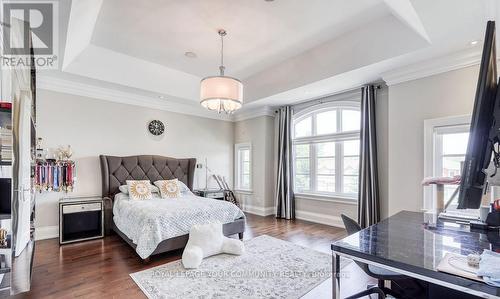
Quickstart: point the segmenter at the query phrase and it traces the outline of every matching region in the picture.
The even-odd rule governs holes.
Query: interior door
[[[17,192],[17,201],[14,205],[17,209],[17,220],[14,226],[14,239],[15,243],[14,250],[14,256],[19,256],[30,240],[30,224],[31,202],[31,113],[31,95],[29,91],[22,91],[15,98],[14,109],[18,108],[14,118],[14,129],[18,134],[16,133],[18,149],[15,153],[17,162],[15,166],[14,174],[17,172],[17,181],[18,185]]]

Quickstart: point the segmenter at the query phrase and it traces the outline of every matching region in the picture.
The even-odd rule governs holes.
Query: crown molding
[[[232,117],[232,120],[236,122],[238,121],[242,121],[258,117],[265,116],[269,116],[274,117],[275,115],[275,109],[269,106],[261,106],[263,107],[258,107],[250,109],[244,109],[235,113]]]
[[[78,82],[71,80],[64,79],[46,76],[39,76],[37,79],[37,88],[81,96],[103,100],[117,103],[137,106],[188,115],[207,118],[224,121],[233,121],[233,117],[215,113],[212,111],[204,110],[196,103],[187,101],[183,103],[176,101],[147,96],[125,91],[121,91],[113,88],[107,88],[90,84]]]
[[[390,71],[382,74],[382,77],[388,86],[426,77],[475,65],[479,64],[481,59],[481,51],[479,48],[476,48],[458,52],[426,61],[409,65],[405,67]]]

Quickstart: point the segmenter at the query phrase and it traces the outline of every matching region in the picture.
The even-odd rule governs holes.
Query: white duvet
[[[115,196],[113,210],[114,216],[113,218],[117,228],[121,231],[137,245],[136,251],[140,257],[144,259],[151,255],[159,243],[170,238],[187,234],[192,226],[198,224],[203,224],[217,221],[226,224],[244,216],[243,212],[235,205],[229,202],[218,200],[200,197],[190,194],[186,194],[179,198],[171,199],[161,199],[156,195],[154,199],[150,200],[130,200],[127,194],[120,193]]]

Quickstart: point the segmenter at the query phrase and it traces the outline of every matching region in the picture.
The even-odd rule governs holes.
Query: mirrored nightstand
[[[79,197],[77,198],[64,198],[59,201],[59,210],[60,244],[64,244],[100,238],[104,237],[104,207],[102,197]]]

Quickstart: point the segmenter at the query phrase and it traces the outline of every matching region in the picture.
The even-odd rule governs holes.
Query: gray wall
[[[388,202],[384,204],[389,216],[401,210],[407,210],[418,211],[422,209],[423,203],[423,189],[420,184],[424,174],[424,120],[442,117],[471,114],[473,105],[478,74],[478,65],[394,85],[389,87],[388,124],[388,166],[387,170],[388,178]]]
[[[233,176],[234,143],[252,142],[253,169],[252,194],[238,193],[239,198],[243,201],[246,210],[256,214],[269,215],[274,213],[275,153],[275,123],[273,117],[263,116],[233,123],[144,108],[44,90],[38,90],[38,135],[43,138],[43,146],[55,148],[61,145],[71,144],[75,153],[78,180],[75,191],[70,196],[100,195],[101,181],[97,156],[101,154],[123,155],[156,154],[177,157],[195,157],[201,162],[208,158],[209,165],[214,171],[227,177],[231,184]],[[425,119],[467,114],[471,114],[478,72],[478,66],[466,68],[391,86],[380,90],[377,102],[377,128],[381,207],[383,219],[403,209],[417,211],[421,209],[423,201],[421,182],[424,164],[423,147],[423,127]],[[297,198],[297,218],[333,225],[342,225],[339,216],[343,213],[356,218],[356,204],[326,199]],[[37,197],[37,227],[39,235],[52,235],[57,232],[57,200],[65,194],[59,193],[43,193]],[[146,123],[153,119],[160,119],[166,123],[166,133],[160,137],[154,137],[147,132]],[[205,187],[205,171],[196,171],[195,187]]]
[[[234,148],[233,131],[233,123],[122,104],[39,89],[37,93],[37,135],[41,137],[45,148],[56,148],[61,145],[71,144],[77,165],[77,179],[75,192],[67,194],[59,193],[42,193],[37,196],[36,218],[37,236],[52,235],[57,232],[58,218],[58,209],[57,202],[61,196],[78,196],[101,195],[101,176],[98,155],[103,154],[123,156],[122,155],[154,154],[179,158],[186,157],[194,157],[202,164],[207,157],[209,166],[213,171],[226,177],[232,185],[233,171],[233,152]],[[154,119],[160,119],[166,126],[165,133],[157,138],[147,131],[147,123]],[[195,172],[195,187],[205,188],[205,169],[200,169]],[[215,182],[209,181],[210,186],[216,186]]]
[[[234,122],[234,139],[235,143],[252,143],[252,193],[242,192],[237,192],[237,196],[242,201],[244,210],[261,215],[269,215],[274,214],[274,160],[274,117],[268,116],[263,116],[241,121]]]

